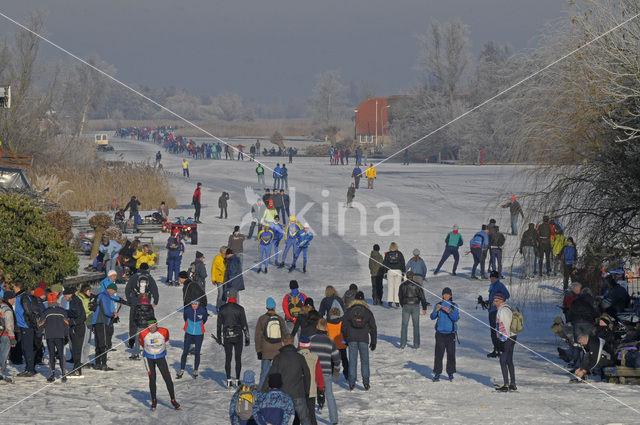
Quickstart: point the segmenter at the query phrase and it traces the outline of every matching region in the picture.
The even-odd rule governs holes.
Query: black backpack
[[[361,329],[365,327],[367,317],[366,316],[366,307],[359,305],[353,307],[352,313],[350,317],[351,324],[353,328],[357,329]]]
[[[502,247],[503,246],[505,242],[505,238],[504,234],[501,233],[497,233],[495,239],[495,246],[500,247]]]
[[[135,291],[138,295],[145,294],[149,293],[150,280],[148,275],[146,274],[140,274],[138,277],[135,289]]]

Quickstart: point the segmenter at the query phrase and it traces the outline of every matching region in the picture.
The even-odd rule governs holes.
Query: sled
[[[617,366],[615,367],[609,367],[603,368],[603,372],[604,380],[611,383],[628,384],[640,384],[640,368],[632,368],[624,366]]]

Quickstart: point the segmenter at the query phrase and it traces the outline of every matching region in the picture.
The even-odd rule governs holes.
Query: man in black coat
[[[310,417],[307,406],[308,390],[310,388],[311,376],[305,357],[298,353],[294,345],[294,338],[288,334],[284,334],[282,340],[282,346],[279,353],[273,360],[266,379],[262,387],[263,393],[269,390],[268,384],[270,375],[276,374],[280,374],[282,378],[282,391],[289,395],[293,401],[295,411],[302,425],[311,425]]]
[[[232,249],[228,248],[225,255],[225,264],[226,266],[224,280],[226,282],[225,289],[225,293],[235,289],[236,293],[235,299],[238,299],[238,293],[245,289],[243,277],[243,272],[241,263],[239,257],[235,255]],[[227,299],[229,296],[227,293]]]
[[[189,306],[193,300],[198,300],[201,306],[206,309],[207,305],[207,299],[206,294],[203,288],[198,284],[189,279],[189,273],[186,271],[181,271],[179,274],[179,281],[183,288],[183,306]]]
[[[71,360],[74,366],[70,376],[81,376],[81,356],[84,337],[86,329],[85,321],[86,319],[86,313],[82,302],[76,294],[73,287],[68,287],[63,290],[63,295],[69,306],[67,313],[69,322],[69,333],[71,345],[71,352],[72,356]]]
[[[132,348],[135,342],[137,331],[137,327],[135,319],[135,307],[138,303],[139,296],[143,293],[149,294],[153,300],[152,303],[152,307],[155,308],[159,301],[159,293],[157,285],[155,281],[149,272],[149,267],[147,263],[142,263],[138,272],[131,276],[125,288],[125,293],[130,312],[129,317],[129,347]]]
[[[573,365],[577,364],[580,356],[581,349],[576,346],[579,336],[584,334],[589,335],[591,334],[595,324],[595,320],[598,316],[598,312],[594,306],[594,300],[590,293],[588,288],[584,288],[580,294],[572,303],[566,315],[567,320],[572,326],[574,346],[573,349]]]
[[[250,341],[249,332],[244,308],[237,303],[237,293],[234,289],[228,292],[227,303],[220,308],[217,319],[217,342],[224,346],[225,356],[225,370],[227,378],[227,386],[232,387],[234,382],[231,378],[231,365],[232,355],[235,350],[235,370],[236,374],[235,385],[238,386],[242,367],[241,359],[243,347],[242,342],[242,338],[244,334],[244,345],[249,347]]]
[[[578,369],[574,373],[576,377],[571,381],[579,381],[585,378],[586,374],[598,365],[603,357],[604,353],[603,349],[604,341],[600,338],[591,334],[583,334],[578,337],[578,342],[583,353],[583,359]]]
[[[364,293],[360,290],[356,295],[355,299],[345,313],[342,323],[341,328],[344,339],[348,346],[349,356],[349,386],[350,390],[354,389],[357,376],[357,365],[358,355],[360,355],[363,385],[366,391],[370,388],[369,355],[368,350],[374,351],[377,343],[377,329],[375,319],[364,299]]]
[[[399,292],[399,298],[402,309],[401,335],[400,348],[405,349],[407,342],[408,325],[410,317],[412,319],[413,331],[413,338],[414,348],[420,347],[420,331],[419,326],[420,306],[422,306],[422,314],[426,316],[428,304],[425,297],[423,288],[412,280],[414,276],[413,271],[408,271],[406,275],[407,279],[400,285]]]

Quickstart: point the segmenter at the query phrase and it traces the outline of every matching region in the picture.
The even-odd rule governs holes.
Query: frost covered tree
[[[323,129],[327,129],[332,126],[336,126],[340,118],[344,116],[346,110],[347,88],[342,82],[339,71],[326,71],[316,76],[316,81],[310,101],[312,114],[314,122]]]

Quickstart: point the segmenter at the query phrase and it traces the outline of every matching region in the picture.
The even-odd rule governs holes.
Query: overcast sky
[[[213,94],[228,91],[262,101],[270,101],[277,97],[309,97],[318,72],[334,69],[341,71],[344,82],[371,80],[381,96],[405,92],[416,79],[415,67],[418,51],[415,35],[425,33],[431,19],[442,21],[459,18],[468,25],[475,55],[487,40],[510,44],[516,51],[534,46],[544,24],[562,14],[567,2],[561,0],[231,0],[1,0],[0,11],[22,22],[30,11],[38,9],[45,12],[47,37],[81,57],[95,53],[118,69],[117,76],[127,82],[159,87],[168,86],[183,87],[195,92]],[[49,59],[74,60],[55,51],[52,47],[43,45],[42,54]],[[8,34],[16,28],[1,16],[0,37]]]

